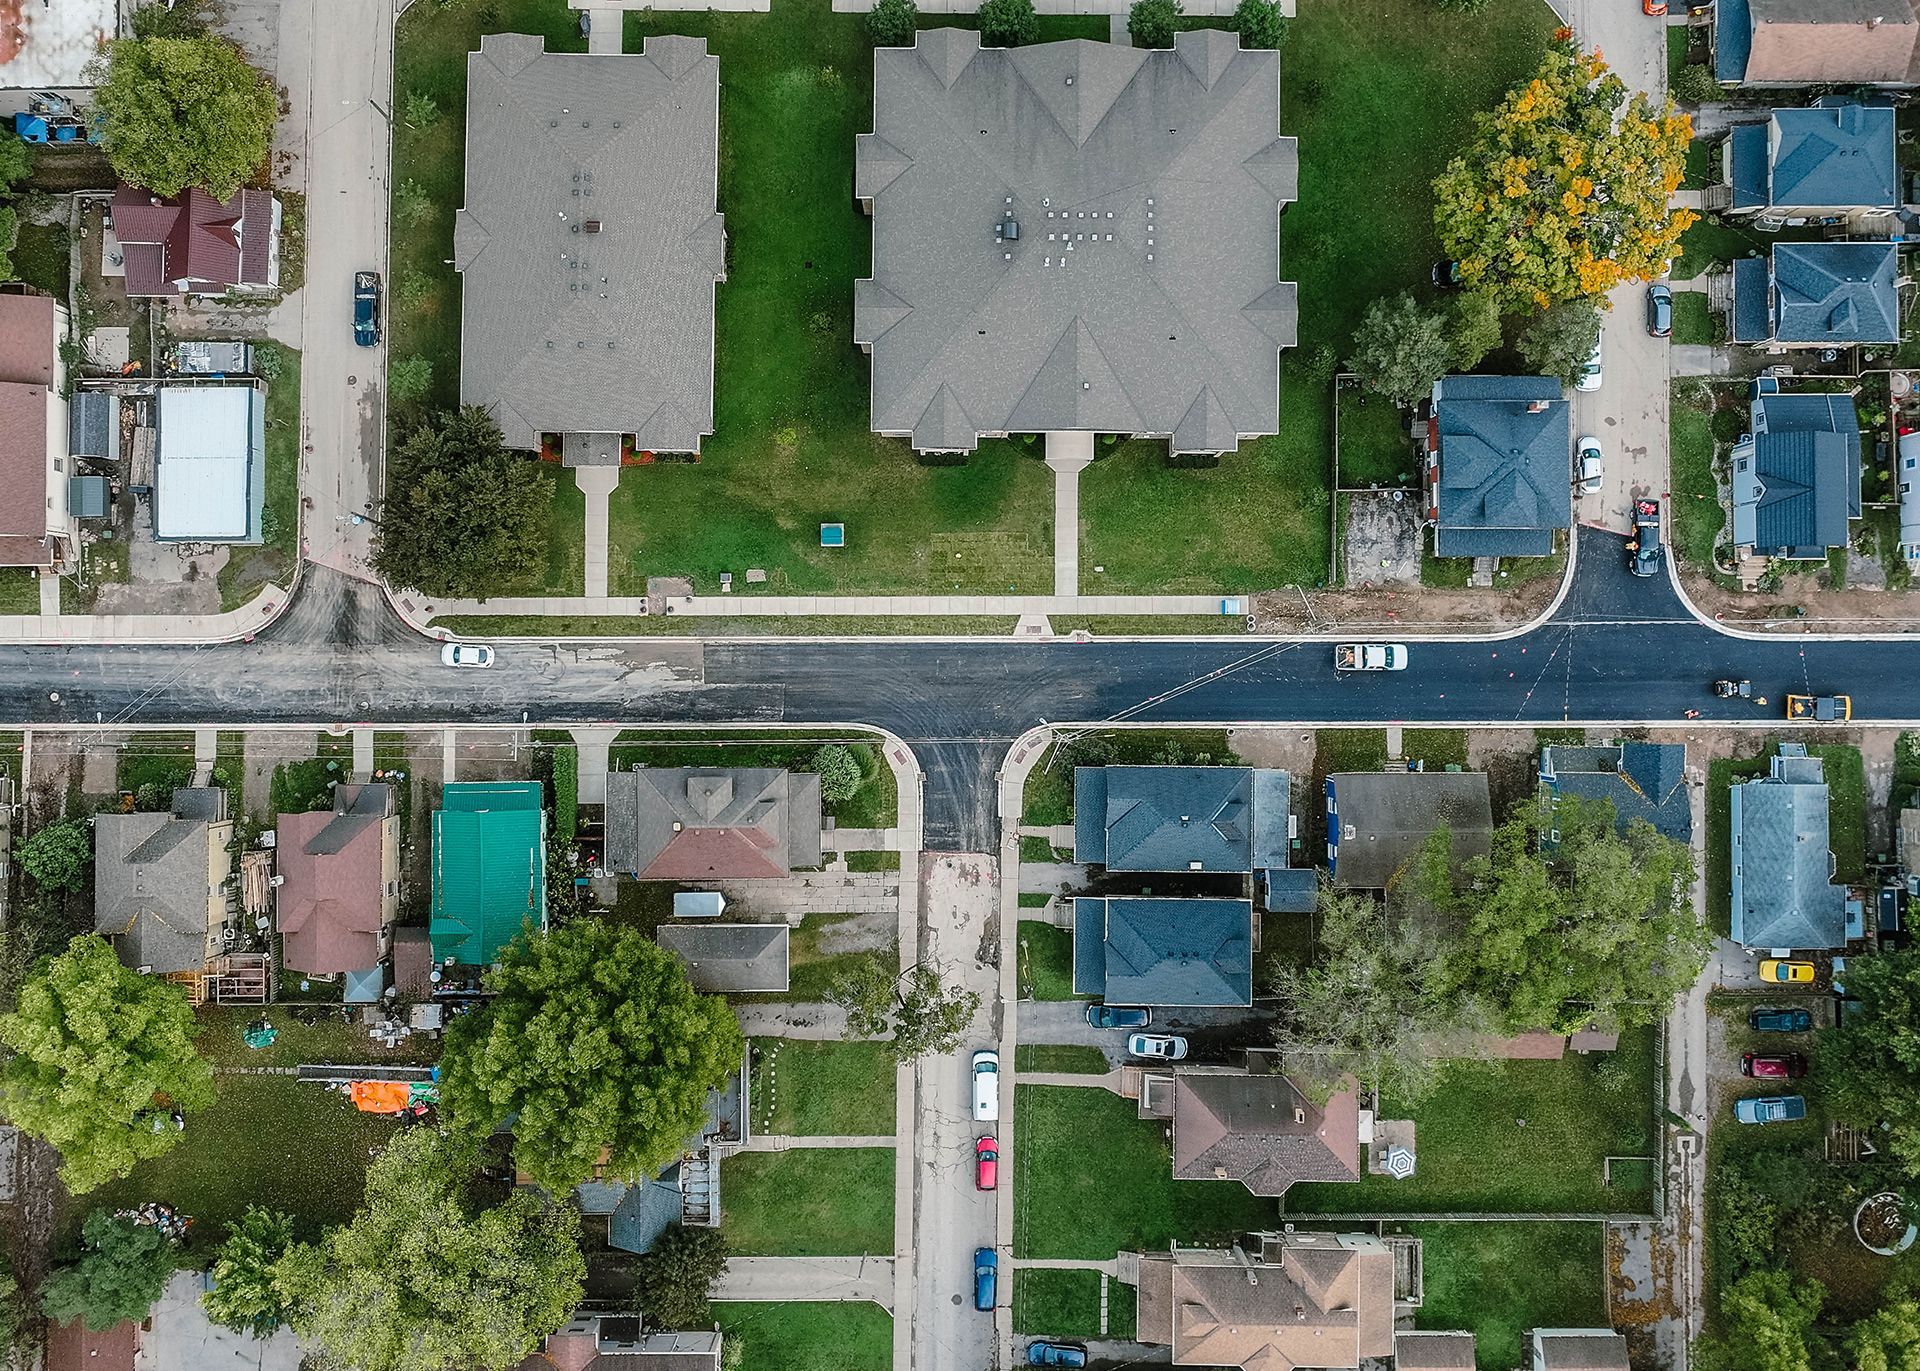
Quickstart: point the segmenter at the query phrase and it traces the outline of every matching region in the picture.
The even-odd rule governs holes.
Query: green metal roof
[[[473,965],[491,964],[528,921],[543,929],[546,921],[545,824],[542,786],[537,782],[470,782],[445,784],[433,827],[433,897],[430,939],[435,958]]]

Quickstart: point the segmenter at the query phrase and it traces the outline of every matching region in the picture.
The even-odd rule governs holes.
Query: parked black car
[[[1754,1031],[1790,1033],[1811,1031],[1813,1025],[1812,1015],[1808,1010],[1800,1008],[1757,1008],[1749,1014],[1749,1025]]]
[[[1636,499],[1634,506],[1634,537],[1632,541],[1632,558],[1629,565],[1632,574],[1639,577],[1651,577],[1659,572],[1663,563],[1664,551],[1660,536],[1660,508],[1657,499]]]

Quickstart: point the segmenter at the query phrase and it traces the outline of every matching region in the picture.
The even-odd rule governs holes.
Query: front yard
[[[1082,998],[1074,995],[1072,987],[1072,956],[1073,936],[1071,930],[1036,920],[1021,920],[1019,924],[1019,985],[1021,997],[1040,1001]]]
[[[1164,1250],[1173,1242],[1210,1245],[1229,1241],[1239,1233],[1274,1227],[1277,1219],[1275,1202],[1253,1195],[1237,1182],[1172,1181],[1169,1149],[1162,1122],[1136,1119],[1134,1104],[1098,1087],[1017,1086],[1016,1129],[1011,1181],[1015,1187],[1014,1256],[1106,1260],[1121,1251]]]
[[[712,1309],[726,1339],[743,1347],[741,1365],[754,1371],[888,1371],[892,1363],[892,1318],[882,1307],[866,1302],[806,1303],[715,1302]]]
[[[884,1045],[877,1042],[757,1038],[752,1041],[753,1075],[751,1090],[755,1132],[776,1135],[891,1135],[895,1130],[895,1067]]]
[[[1538,1327],[1606,1327],[1604,1231],[1602,1224],[1450,1222],[1394,1225],[1390,1231],[1409,1233],[1422,1238],[1426,1300],[1414,1318],[1419,1329],[1465,1329],[1475,1333],[1478,1364],[1487,1368],[1520,1366],[1524,1331]]]
[[[806,1256],[892,1254],[894,1246],[894,1192],[895,1154],[893,1148],[828,1148],[769,1153],[739,1153],[722,1162],[721,1171],[722,1230],[732,1251],[739,1255]]]
[[[824,742],[843,743],[861,769],[862,781],[851,797],[843,801],[822,803],[839,828],[887,828],[898,822],[898,797],[895,776],[873,743],[844,735],[809,736],[797,734],[743,735],[738,740],[673,730],[623,730],[609,752],[609,769],[616,770],[645,767],[720,767],[813,769],[813,757]]]
[[[1619,1050],[1611,1054],[1569,1055],[1561,1061],[1463,1061],[1450,1064],[1426,1098],[1411,1106],[1388,1099],[1379,1107],[1382,1119],[1412,1118],[1416,1125],[1417,1173],[1406,1181],[1366,1174],[1358,1182],[1296,1185],[1282,1202],[1289,1213],[1433,1212],[1546,1213],[1649,1213],[1653,1203],[1646,1166],[1626,1167],[1631,1183],[1603,1184],[1603,1158],[1655,1156],[1654,1033],[1648,1028],[1623,1035]]]

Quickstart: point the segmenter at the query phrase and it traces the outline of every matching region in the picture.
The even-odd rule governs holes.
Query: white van
[[[977,1121],[993,1121],[998,1119],[998,1054],[991,1050],[979,1050],[972,1054],[973,1086],[973,1118]]]

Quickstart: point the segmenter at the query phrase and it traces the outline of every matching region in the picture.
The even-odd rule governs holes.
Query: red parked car
[[[997,1141],[991,1136],[984,1136],[976,1140],[976,1188],[981,1191],[994,1191],[997,1183]]]
[[[1807,1065],[1806,1058],[1800,1053],[1774,1054],[1762,1054],[1749,1052],[1742,1054],[1740,1061],[1742,1074],[1757,1079],[1797,1079],[1806,1075]]]

